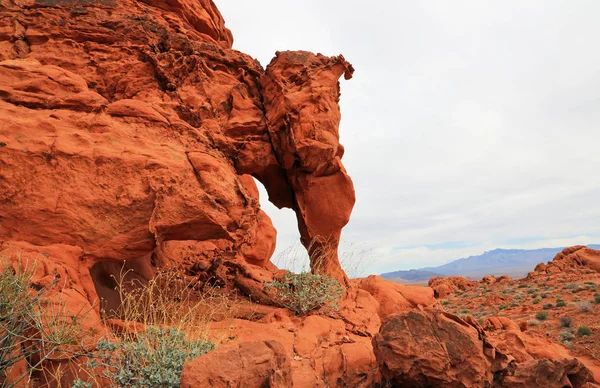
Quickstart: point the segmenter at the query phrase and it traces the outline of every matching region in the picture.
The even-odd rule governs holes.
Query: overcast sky
[[[382,0],[370,2],[351,0],[215,0],[234,36],[234,48],[255,57],[266,67],[277,50],[306,50],[331,55],[343,54],[356,70],[353,80],[341,82],[341,141],[347,150],[343,161],[354,182],[358,199],[349,224],[344,230],[342,251],[363,253],[364,273],[376,273],[441,264],[496,248],[531,248],[600,243],[600,12],[600,1],[483,1],[414,1]],[[278,252],[297,241],[298,236],[295,218],[290,210],[279,210],[270,204],[263,189],[261,202],[278,230]]]

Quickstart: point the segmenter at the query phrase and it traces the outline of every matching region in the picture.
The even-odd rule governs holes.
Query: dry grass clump
[[[0,386],[10,388],[30,383],[39,378],[59,388],[76,372],[80,378],[67,387],[86,388],[99,385],[117,387],[178,387],[181,371],[185,362],[214,349],[228,333],[222,333],[220,338],[210,337],[209,329],[211,321],[225,319],[232,314],[228,296],[216,288],[200,288],[175,272],[163,272],[144,284],[124,281],[126,273],[121,273],[117,289],[121,303],[117,311],[105,312],[105,323],[110,327],[121,327],[118,333],[101,339],[97,344],[92,343],[97,337],[83,330],[82,324],[93,308],[88,304],[79,311],[73,311],[72,303],[67,307],[65,292],[56,278],[49,286],[41,288],[31,284],[36,265],[26,265],[14,258],[5,261],[0,259]],[[73,370],[73,365],[49,362],[56,358],[76,361],[78,371]],[[26,367],[16,376],[16,365]],[[6,263],[18,263],[15,267]]]
[[[0,257],[0,383],[4,387],[12,387],[28,383],[36,373],[41,372],[44,364],[50,359],[58,355],[76,357],[85,354],[87,347],[84,333],[79,323],[85,320],[91,309],[83,307],[75,314],[71,310],[67,315],[65,302],[60,294],[52,294],[52,289],[58,285],[58,278],[45,287],[33,287],[32,279],[37,263],[25,263],[18,257],[9,259]],[[25,366],[20,372],[14,368],[18,365]],[[14,267],[8,263],[15,263]]]
[[[298,315],[302,315],[319,308],[326,306],[334,310],[338,310],[338,302],[343,294],[343,287],[335,280],[325,275],[313,274],[306,272],[298,274],[286,273],[282,279],[267,283],[266,282],[265,289],[274,291],[275,300],[281,305],[293,311]]]
[[[115,326],[115,318],[119,318],[120,330],[117,337],[101,339],[91,357],[88,367],[92,370],[101,370],[94,376],[108,380],[113,387],[174,387],[178,387],[181,373],[185,362],[214,350],[217,345],[228,334],[223,332],[221,338],[210,337],[210,323],[215,320],[223,320],[230,315],[228,295],[220,293],[218,288],[210,288],[199,289],[193,281],[188,281],[177,272],[166,271],[158,274],[152,279],[145,283],[137,281],[126,281],[126,273],[121,272],[117,288],[121,304],[117,311],[104,312],[109,326]],[[76,381],[80,388],[89,387],[93,379]]]
[[[282,269],[286,269],[293,273],[305,273],[307,272],[320,273],[318,266],[311,270],[309,257],[307,252],[312,252],[315,258],[316,263],[322,262],[326,258],[334,253],[328,240],[324,242],[315,239],[306,247],[299,243],[292,244],[274,257],[273,264]],[[351,279],[363,276],[367,273],[367,263],[372,263],[373,259],[365,259],[369,255],[369,251],[359,248],[358,246],[350,245],[349,249],[338,253],[339,262],[346,275]]]
[[[592,312],[594,309],[592,304],[586,301],[582,301],[584,302],[580,302],[577,304],[577,308],[579,312],[584,312],[584,313],[588,312]]]
[[[127,331],[135,336],[140,328],[151,326],[162,328],[175,328],[186,333],[190,339],[208,338],[210,323],[214,321],[228,319],[231,315],[230,300],[228,295],[216,287],[204,287],[200,288],[194,280],[188,280],[178,272],[172,271],[163,271],[144,284],[137,280],[126,281],[126,273],[121,273],[117,288],[121,304],[117,311],[107,311],[104,315],[109,318],[115,317],[127,322],[135,322],[142,325],[130,325]]]

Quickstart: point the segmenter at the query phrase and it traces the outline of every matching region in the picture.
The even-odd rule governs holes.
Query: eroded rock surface
[[[352,67],[341,56],[332,58],[305,52],[279,52],[266,72],[255,59],[232,49],[232,36],[211,0],[139,1],[1,0],[0,9],[0,238],[7,243],[25,242],[41,247],[63,244],[81,252],[72,267],[94,268],[96,287],[111,288],[102,282],[115,272],[110,262],[128,262],[127,267],[146,276],[157,266],[175,266],[196,272],[200,261],[233,260],[269,268],[277,234],[268,216],[260,209],[254,177],[265,185],[274,204],[296,210],[304,244],[315,241],[314,247],[327,245],[327,255],[314,256],[313,268],[345,281],[337,259],[337,245],[342,227],[347,223],[354,200],[353,186],[340,161],[344,151],[339,142],[339,76],[352,74]]]
[[[448,295],[452,294],[458,290],[463,291],[476,287],[478,284],[478,282],[466,279],[457,275],[452,277],[434,277],[429,280],[428,284],[434,291],[436,298],[443,298]],[[489,282],[489,279],[485,280]]]
[[[508,319],[490,323],[495,325],[496,336],[491,341],[487,333],[471,316],[464,320],[454,315],[430,309],[420,311],[409,311],[391,316],[383,322],[380,331],[373,339],[374,350],[384,383],[394,387],[507,387],[592,387],[594,380],[591,371],[565,349],[544,339],[536,339],[525,333],[515,334],[520,328]],[[518,341],[497,341],[498,332],[518,336]]]
[[[272,340],[266,341],[243,342],[229,348],[225,347],[214,351],[186,363],[182,374],[180,386],[184,388],[210,387],[221,388],[245,387],[250,388],[260,388],[264,387],[277,388],[284,388],[292,386],[291,371],[291,364],[283,346],[278,342]]]
[[[555,256],[548,264],[542,263],[538,264],[535,269],[534,272],[529,274],[529,277],[548,275],[564,272],[589,269],[600,273],[600,250],[596,250],[588,248],[585,246],[574,246],[566,248]]]

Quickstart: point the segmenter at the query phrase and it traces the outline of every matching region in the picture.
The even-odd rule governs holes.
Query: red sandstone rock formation
[[[556,388],[569,387],[593,387],[591,372],[579,361],[569,355],[566,349],[545,340],[543,347],[546,352],[540,350],[540,346],[535,347],[527,344],[535,343],[535,339],[527,334],[518,332],[519,327],[508,319],[496,322],[501,325],[496,330],[520,336],[519,342],[499,342],[489,338],[487,333],[469,316],[465,321],[451,314],[430,310],[423,311],[409,311],[391,316],[383,322],[380,332],[373,338],[374,351],[383,377],[383,383],[393,386],[428,387],[527,387],[540,386]]]
[[[286,174],[286,179],[292,187],[293,198],[275,198],[270,192],[270,199],[277,205],[293,208],[296,212],[302,242],[309,251],[313,270],[331,275],[344,280],[345,276],[338,263],[337,251],[341,230],[348,222],[355,200],[353,185],[341,162],[344,149],[339,143],[339,122],[341,117],[338,104],[340,93],[338,78],[343,74],[346,79],[351,79],[354,68],[341,56],[331,58],[306,52],[279,52],[267,68],[263,83],[266,113],[270,136],[278,159]]]
[[[212,387],[217,388],[242,387],[258,387],[285,388],[292,386],[291,371],[291,363],[283,347],[279,342],[271,341],[242,342],[234,347],[220,349],[186,363],[182,374],[180,386],[184,388]]]
[[[436,298],[443,298],[448,295],[453,293],[458,290],[464,291],[476,287],[478,284],[478,282],[465,279],[465,278],[457,276],[453,277],[434,277],[429,280],[428,284],[434,291]]]
[[[122,331],[135,324],[114,320],[104,327],[94,303],[101,295],[108,310],[119,305],[112,276],[129,269],[131,277],[142,281],[152,277],[156,268],[173,267],[202,282],[237,288],[257,302],[270,303],[261,281],[272,279],[275,268],[270,262],[277,234],[266,214],[260,210],[254,177],[265,186],[274,205],[295,210],[303,244],[309,248],[313,270],[327,273],[350,285],[337,315],[296,317],[287,310],[264,306],[260,320],[239,319],[211,324],[214,336],[234,331],[235,342],[187,364],[182,384],[192,386],[232,378],[228,383],[266,384],[298,387],[331,386],[375,386],[382,381],[371,338],[379,332],[382,320],[399,312],[418,311],[435,304],[433,289],[396,285],[375,277],[348,281],[337,260],[337,243],[355,202],[352,183],[341,162],[343,148],[339,143],[339,76],[351,77],[353,69],[342,56],[326,57],[305,52],[280,52],[266,69],[250,57],[232,49],[232,36],[211,0],[0,0],[0,254],[13,265],[19,261],[35,265],[34,288],[49,287],[49,300],[62,299],[68,311],[89,311],[81,324],[86,336],[80,342],[92,345],[111,328]],[[426,337],[429,348],[413,341],[413,352],[422,355],[442,347],[452,358],[458,352],[469,352],[461,369],[481,371],[484,380],[490,376],[486,361],[476,349],[482,332],[475,326],[445,315],[422,329],[437,332],[438,323],[454,332],[442,344],[438,338]],[[462,381],[465,373],[444,369],[439,381]],[[77,371],[83,362],[63,355],[52,360],[57,365],[74,364]],[[580,375],[576,367],[552,364],[550,369]],[[239,365],[268,360],[254,369],[240,369]],[[519,381],[526,381],[532,372],[520,373]],[[447,287],[468,287],[467,280]],[[435,353],[430,360],[438,362],[445,356]],[[390,365],[402,365],[401,360],[390,360]]]
[[[566,248],[555,256],[554,259],[547,264],[541,263],[536,266],[533,272],[529,274],[530,278],[544,274],[554,274],[562,272],[584,270],[589,269],[600,273],[600,251],[588,248],[584,246],[574,246]]]
[[[339,143],[339,76],[351,77],[352,67],[341,56],[331,58],[304,52],[280,52],[266,71],[253,58],[231,49],[232,36],[212,1],[94,0],[82,4],[69,0],[1,0],[0,11],[0,240],[13,247],[31,244],[41,253],[60,243],[76,254],[55,259],[79,273],[91,271],[96,289],[111,289],[106,282],[118,267],[110,263],[126,261],[139,277],[149,277],[156,266],[175,266],[197,271],[201,262],[213,262],[216,258],[267,267],[275,246],[276,232],[266,214],[260,210],[257,190],[250,175],[264,183],[274,204],[296,210],[303,241],[311,250],[313,269],[346,280],[336,256],[340,230],[347,223],[354,200],[352,184],[341,163],[343,148]],[[84,284],[89,299],[96,297],[90,281]],[[229,268],[232,278],[241,270]]]

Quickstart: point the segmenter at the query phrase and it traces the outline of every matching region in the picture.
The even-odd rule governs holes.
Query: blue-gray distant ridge
[[[487,275],[497,276],[506,275],[516,278],[522,277],[534,269],[536,265],[542,262],[546,263],[553,259],[555,255],[564,249],[563,246],[558,248],[545,248],[529,250],[521,249],[495,249],[476,256],[472,256],[456,260],[442,266],[382,273],[383,278],[404,283],[426,283],[431,277],[440,276],[462,276],[466,278],[478,280]],[[592,244],[587,247],[594,249],[600,249],[600,244]]]

